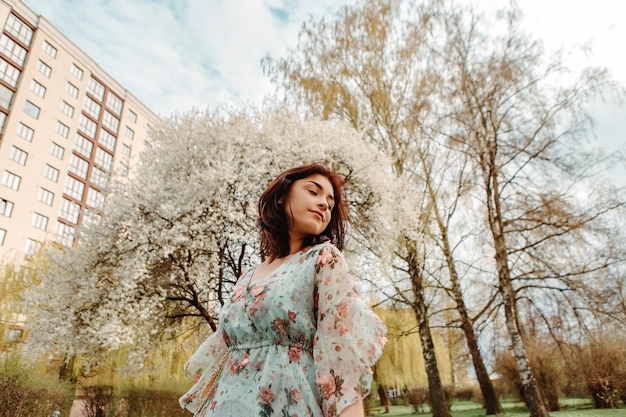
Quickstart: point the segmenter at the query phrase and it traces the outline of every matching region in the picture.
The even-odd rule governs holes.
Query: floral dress
[[[353,282],[340,251],[327,242],[300,251],[292,256],[266,277],[250,282],[254,270],[249,271],[242,276],[219,314],[220,330],[209,337],[185,365],[185,370],[195,384],[180,400],[181,406],[193,412],[196,416],[261,417],[321,417],[338,416],[344,408],[363,398],[369,393],[372,376],[371,367],[382,353],[386,329],[382,322],[355,292]],[[226,359],[223,369],[212,386],[208,382],[224,354]]]

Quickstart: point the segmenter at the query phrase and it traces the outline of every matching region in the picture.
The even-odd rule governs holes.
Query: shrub
[[[424,413],[424,405],[428,403],[429,399],[429,393],[428,388],[424,387],[413,387],[408,390],[407,397],[409,403],[414,409],[416,413]]]
[[[72,391],[70,386],[59,381],[48,382],[48,386],[43,385],[43,381],[34,381],[31,376],[34,372],[27,367],[23,366],[17,357],[3,358],[0,362],[0,417],[48,417],[56,410],[60,411],[62,415],[67,415],[71,406],[72,398]]]
[[[528,358],[530,362],[537,385],[548,411],[559,411],[560,407],[558,402],[559,396],[567,382],[564,373],[564,364],[559,348],[551,344],[527,344],[527,350]],[[496,371],[502,375],[503,382],[509,391],[520,401],[525,401],[524,396],[524,390],[515,359],[512,355],[507,352],[502,352],[497,354],[496,361]]]
[[[626,339],[618,337],[612,337],[601,335],[594,340],[583,346],[572,346],[569,351],[571,365],[570,370],[571,377],[583,381],[596,408],[617,408],[621,396],[626,395],[626,357],[623,353],[626,349]]]
[[[110,406],[112,403],[114,390],[113,386],[107,385],[98,385],[94,386],[85,386],[80,389],[80,397],[83,401],[84,409],[86,413],[86,417],[105,417],[108,413],[110,416]]]
[[[474,393],[475,387],[471,385],[465,385],[467,386],[462,386],[456,389],[454,393],[454,399],[461,401],[470,401],[474,399]]]
[[[178,400],[182,393],[169,391],[138,389],[130,389],[123,394],[126,400],[128,412],[127,417],[143,417],[147,416],[154,417],[191,417],[189,411],[183,410],[179,405]]]

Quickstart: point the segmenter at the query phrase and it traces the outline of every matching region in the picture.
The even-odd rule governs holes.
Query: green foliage
[[[64,415],[68,415],[72,402],[72,390],[70,384],[39,377],[35,378],[31,368],[24,366],[18,357],[8,356],[0,360],[0,417],[49,417],[53,411],[58,410]]]

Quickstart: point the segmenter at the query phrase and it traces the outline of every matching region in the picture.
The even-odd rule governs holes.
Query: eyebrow
[[[318,189],[323,191],[324,190],[322,186],[318,183],[314,181],[310,180],[306,182],[308,182],[314,184]],[[328,196],[334,202],[335,200],[334,196],[332,194]]]

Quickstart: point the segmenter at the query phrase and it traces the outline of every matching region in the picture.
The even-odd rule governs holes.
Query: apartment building
[[[139,153],[149,144],[148,129],[158,123],[158,116],[112,78],[89,57],[42,16],[38,15],[20,0],[0,0],[0,23],[2,32],[0,38],[0,260],[19,260],[37,250],[43,242],[52,241],[69,246],[75,244],[77,227],[102,215],[104,200],[103,191],[112,178],[127,176]]]

